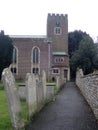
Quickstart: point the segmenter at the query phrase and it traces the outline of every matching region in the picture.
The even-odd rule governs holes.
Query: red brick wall
[[[47,23],[47,36],[51,38],[52,39],[53,47],[53,51],[57,51],[66,52],[68,53],[68,22],[67,15],[64,15],[60,14],[62,15],[56,14],[48,14]],[[60,23],[61,31],[62,29],[62,34],[60,35],[55,35],[54,32],[54,28],[56,27],[56,23]]]
[[[32,48],[35,46],[39,47],[40,51],[40,68],[41,70],[45,70],[47,73],[48,63],[48,45],[46,41],[45,43],[45,39],[41,38],[37,39],[39,38],[32,38],[34,39],[30,38],[13,38],[13,43],[18,49],[18,74],[16,74],[16,78],[19,79],[25,79],[26,75],[26,73],[31,73],[31,58]]]
[[[53,68],[54,66],[59,67],[69,67],[69,57],[67,56],[62,56],[64,55],[60,56],[53,56],[52,59],[52,64]],[[59,63],[55,62],[55,58],[64,58],[64,61],[62,62],[57,62]]]

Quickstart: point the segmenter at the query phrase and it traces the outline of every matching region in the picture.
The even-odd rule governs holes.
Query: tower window
[[[62,32],[61,27],[55,27],[54,30],[55,35],[61,35]]]

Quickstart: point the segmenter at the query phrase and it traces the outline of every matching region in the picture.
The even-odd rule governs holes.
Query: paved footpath
[[[43,109],[29,125],[29,126],[26,127],[26,130],[98,130],[98,124],[97,124],[95,119],[94,114],[93,114],[91,109],[81,94],[79,90],[75,85],[74,82],[68,82],[64,88],[62,90],[57,96],[55,101],[50,103],[43,108]]]

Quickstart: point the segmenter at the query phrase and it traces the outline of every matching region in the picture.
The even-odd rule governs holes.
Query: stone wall
[[[91,107],[95,115],[96,119],[98,119],[98,73],[94,73],[89,75],[84,76],[83,73],[83,72],[81,69],[77,71],[76,76],[76,85],[78,86],[82,93],[85,98]]]

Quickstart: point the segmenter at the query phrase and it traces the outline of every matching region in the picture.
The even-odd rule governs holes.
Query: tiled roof
[[[53,55],[69,55],[65,52],[53,52]]]

